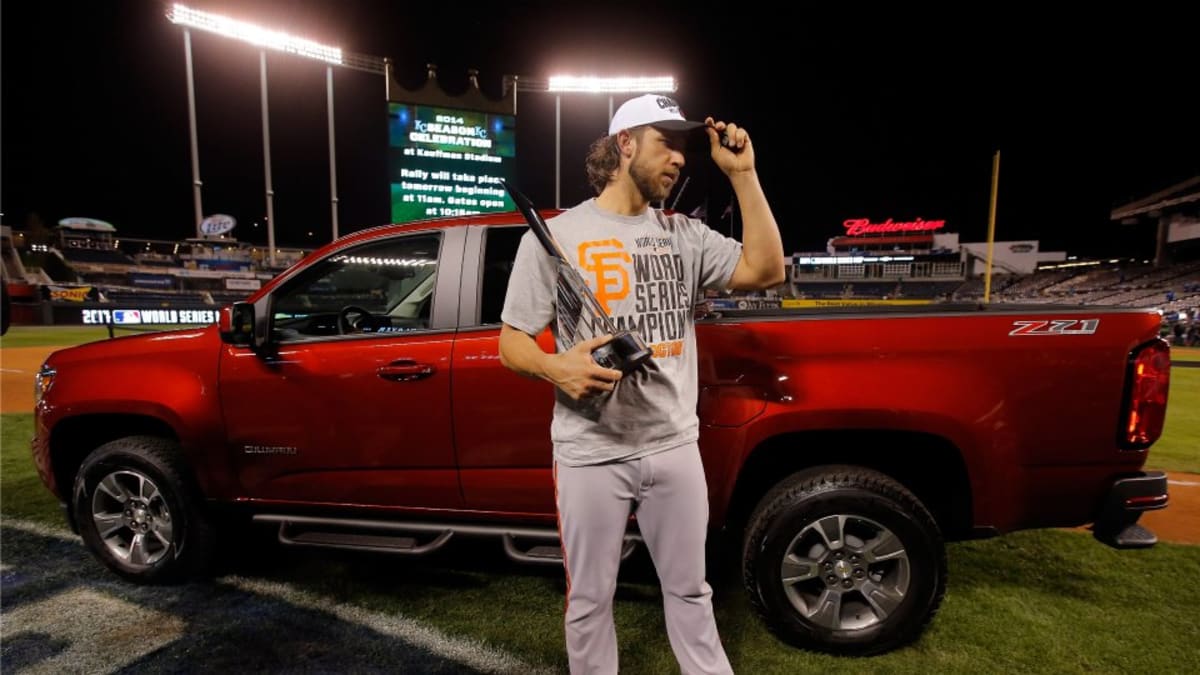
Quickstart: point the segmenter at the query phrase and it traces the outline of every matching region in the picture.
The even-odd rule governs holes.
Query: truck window
[[[528,228],[523,227],[494,227],[488,229],[485,238],[484,264],[480,292],[480,315],[479,324],[499,324],[509,278],[521,238]]]
[[[278,291],[273,298],[273,328],[279,340],[284,341],[322,336],[404,332],[428,328],[436,279],[440,234],[422,234],[375,242],[335,254],[315,264]]]

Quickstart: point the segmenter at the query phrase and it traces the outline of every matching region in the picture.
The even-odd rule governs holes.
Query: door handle
[[[432,364],[422,363],[406,359],[402,359],[380,367],[377,372],[380,378],[397,381],[413,381],[422,379],[432,376],[436,369]]]

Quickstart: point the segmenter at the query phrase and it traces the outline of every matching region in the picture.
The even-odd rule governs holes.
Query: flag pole
[[[994,153],[991,189],[987,243],[987,256],[985,276],[984,302],[989,304],[990,300],[991,281],[994,249],[994,237],[998,182],[1000,151],[998,150]]]

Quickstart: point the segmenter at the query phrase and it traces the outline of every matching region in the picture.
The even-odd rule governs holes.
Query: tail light
[[[1130,354],[1129,367],[1126,378],[1126,391],[1124,399],[1120,439],[1121,447],[1139,450],[1150,446],[1160,437],[1164,424],[1169,385],[1170,365],[1170,348],[1165,340],[1157,339],[1136,349]]]

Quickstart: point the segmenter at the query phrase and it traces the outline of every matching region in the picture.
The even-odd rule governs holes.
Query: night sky
[[[847,218],[942,220],[966,242],[986,239],[993,155],[1000,151],[997,240],[1039,239],[1043,248],[1083,256],[1150,255],[1154,228],[1123,226],[1108,220],[1111,209],[1200,173],[1200,117],[1195,108],[1195,36],[1180,15],[1149,9],[1053,18],[1038,13],[879,13],[860,8],[834,14],[754,7],[749,3],[544,3],[243,1],[194,0],[187,5],[268,26],[352,52],[393,59],[398,82],[413,89],[424,81],[427,63],[437,63],[439,82],[452,94],[467,87],[467,69],[477,68],[483,92],[498,98],[504,74],[674,75],[680,85],[675,95],[690,118],[715,117],[742,123],[754,139],[760,175],[790,252],[820,250]],[[2,32],[1,207],[4,224],[18,227],[77,215],[108,220],[125,236],[167,240],[194,235],[183,33],[165,18],[166,5],[148,0],[97,0],[90,2],[5,2],[0,10]],[[236,216],[238,239],[266,242],[258,49],[193,30],[200,166],[205,212]],[[269,99],[276,236],[279,245],[312,247],[329,241],[331,224],[324,65],[315,61],[268,52]],[[339,68],[334,74],[340,233],[385,223],[389,217],[383,77]],[[518,182],[538,206],[554,206],[554,95],[522,92],[518,99]],[[606,131],[607,96],[563,95],[562,203],[565,207],[591,195],[582,166],[586,145]],[[691,179],[677,206],[688,212],[707,200],[715,216],[730,200],[729,186],[705,155],[695,155],[683,172]],[[729,221],[709,220],[718,229],[729,231]]]

